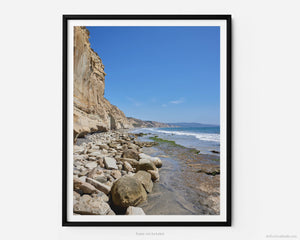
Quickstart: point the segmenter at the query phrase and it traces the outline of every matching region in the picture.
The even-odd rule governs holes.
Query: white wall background
[[[0,90],[1,120],[1,212],[1,239],[61,239],[65,240],[90,239],[179,239],[183,238],[196,239],[266,239],[268,235],[289,235],[291,239],[300,239],[300,219],[299,157],[300,115],[299,111],[300,95],[300,85],[299,58],[300,54],[299,1],[295,0],[279,1],[275,0],[229,1],[217,0],[201,1],[197,0],[173,1],[154,0],[150,1],[129,0],[123,1],[80,0],[66,1],[47,1],[28,0],[24,1],[1,1],[1,29],[0,45],[1,67],[1,85]],[[68,228],[61,228],[61,175],[62,61],[62,14],[74,14],[77,13],[111,14],[124,13],[225,14],[233,14],[233,128],[234,149],[233,156],[233,226],[229,228]],[[136,232],[144,233],[153,232],[162,232],[164,236],[137,236]]]

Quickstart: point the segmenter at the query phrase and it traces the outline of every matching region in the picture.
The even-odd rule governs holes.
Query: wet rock
[[[82,197],[78,198],[77,202],[73,205],[73,209],[74,213],[75,213],[83,215],[105,215],[112,214],[112,211],[109,205],[105,202],[103,200],[101,197],[92,197],[88,195],[83,195]]]
[[[134,141],[134,144],[138,145],[140,147],[151,147],[158,144],[159,143],[153,142],[144,142]]]
[[[159,157],[164,158],[170,158],[170,156],[166,155],[159,155]]]
[[[126,211],[126,215],[145,215],[145,214],[142,208],[138,207],[135,207],[131,206],[129,207],[128,207]]]
[[[206,175],[213,175],[211,176],[219,175],[220,173],[220,169],[218,168],[208,168],[204,169],[201,169],[196,172],[202,173],[201,172],[208,174]]]
[[[114,169],[118,170],[118,168],[116,164],[116,160],[114,158],[110,157],[105,157],[104,160],[105,167],[108,169]]]
[[[216,154],[220,154],[220,152],[215,150],[212,150],[211,152]]]
[[[130,149],[126,151],[125,150],[122,156],[124,158],[129,158],[133,159],[138,160],[140,159],[139,154],[136,150]]]
[[[111,192],[112,201],[115,206],[125,209],[130,206],[136,206],[147,199],[147,194],[141,182],[135,178],[133,177],[128,176],[124,176],[119,179],[120,180],[115,181],[112,187]]]
[[[145,189],[148,193],[152,192],[153,184],[152,180],[151,179],[151,174],[145,171],[139,171],[134,175],[134,179],[135,178],[141,182]]]
[[[108,195],[111,190],[111,187],[103,183],[101,183],[96,180],[89,178],[88,179],[87,177],[86,182],[90,184],[100,191],[101,191],[107,195]]]

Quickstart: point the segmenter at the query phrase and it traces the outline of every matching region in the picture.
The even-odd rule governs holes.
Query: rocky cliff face
[[[113,129],[130,128],[134,127],[129,122],[123,112],[104,98],[105,78],[104,66],[98,54],[91,49],[89,39],[89,31],[84,27],[74,27],[74,88],[73,95],[74,99],[73,112],[73,118],[74,140],[78,137],[83,136],[88,133],[98,131],[107,131]]]
[[[128,120],[131,125],[136,128],[162,128],[173,127],[175,126],[165,123],[164,123],[153,121],[145,121],[138,119],[130,117],[128,117]]]

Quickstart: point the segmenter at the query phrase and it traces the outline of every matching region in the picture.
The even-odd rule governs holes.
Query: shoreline
[[[166,197],[178,199],[177,202],[169,200],[169,205],[173,204],[173,209],[168,209],[174,214],[182,214],[216,215],[220,214],[220,165],[219,156],[215,154],[204,154],[195,152],[193,148],[189,148],[167,141],[161,141],[159,144],[144,151],[152,156],[157,156],[161,158],[164,166],[161,169],[161,181],[157,183],[162,193],[158,193],[154,190],[149,196],[151,206],[142,205],[147,213],[147,209],[154,211],[156,213],[166,213],[166,209],[154,210],[154,206],[158,206]],[[152,134],[139,137],[140,140],[148,141],[154,135]],[[160,195],[160,197],[155,196],[153,202],[151,203],[151,194]],[[177,206],[178,210],[174,209]]]
[[[175,144],[170,141],[163,141],[149,138],[152,134],[129,133],[136,129],[129,129],[114,130],[107,132],[90,134],[74,145],[74,214],[163,214],[170,215],[181,214],[218,215],[220,207],[219,202],[220,174],[218,158],[214,155],[200,154],[194,149]],[[126,184],[122,187],[133,185],[130,181],[137,180],[141,183],[144,189],[130,189],[120,194],[115,192],[119,191],[118,184]],[[107,169],[106,160],[114,161],[116,169]],[[92,209],[90,205],[96,205],[107,210],[101,212]],[[134,198],[131,202],[123,204],[127,201],[125,195],[129,195]],[[151,166],[140,168],[140,163],[144,164],[145,159]],[[125,199],[118,202],[117,198],[122,198],[122,194]],[[164,206],[164,201],[169,202],[168,206]],[[172,178],[175,173],[178,179]],[[87,184],[90,189],[85,189]],[[129,149],[129,157],[127,154]],[[125,183],[121,182],[125,179]]]

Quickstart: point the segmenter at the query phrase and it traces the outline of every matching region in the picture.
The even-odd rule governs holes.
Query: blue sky
[[[124,112],[126,116],[138,118],[144,120],[151,120],[163,122],[191,122],[219,124],[220,114],[220,27],[87,27],[90,32],[91,47],[98,53],[105,67],[106,76],[105,97],[113,104],[117,106]]]

